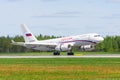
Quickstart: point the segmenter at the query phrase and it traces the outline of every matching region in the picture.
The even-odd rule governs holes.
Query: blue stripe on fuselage
[[[65,41],[60,43],[64,43],[75,42],[87,42],[95,44],[97,44],[97,43],[92,41],[86,40],[75,40],[71,41]]]

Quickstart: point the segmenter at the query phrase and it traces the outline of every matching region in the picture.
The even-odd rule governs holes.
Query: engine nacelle
[[[85,46],[80,46],[80,50],[83,51],[90,51],[95,49],[96,48],[92,45],[83,45]]]
[[[55,49],[57,51],[66,51],[71,50],[72,46],[69,44],[62,44],[58,45]]]

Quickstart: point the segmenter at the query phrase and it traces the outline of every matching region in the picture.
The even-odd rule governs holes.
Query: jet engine
[[[95,49],[96,48],[92,45],[86,45],[78,47],[80,48],[80,51],[91,51]]]
[[[61,44],[57,46],[56,46],[55,50],[58,51],[68,51],[72,49],[72,46],[69,44]]]

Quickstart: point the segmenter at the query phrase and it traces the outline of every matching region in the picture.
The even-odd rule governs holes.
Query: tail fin
[[[28,28],[25,24],[22,24],[21,26],[23,34],[25,41],[26,42],[34,42],[38,40],[35,38],[35,37]]]

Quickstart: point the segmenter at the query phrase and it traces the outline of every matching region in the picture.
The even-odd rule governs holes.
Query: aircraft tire
[[[56,51],[52,54],[55,55],[60,55],[60,52],[58,51]]]
[[[68,52],[67,55],[74,55],[74,53],[72,52]]]

